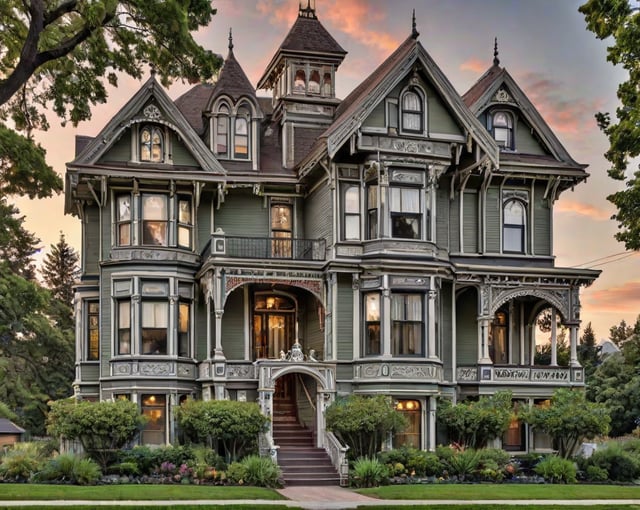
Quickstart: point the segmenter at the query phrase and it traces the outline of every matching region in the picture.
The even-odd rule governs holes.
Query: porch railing
[[[458,382],[470,382],[513,383],[521,382],[528,383],[548,383],[556,385],[571,384],[580,384],[584,382],[584,369],[580,367],[542,366],[505,366],[483,365],[472,365],[462,366],[458,365],[456,372],[456,378]]]
[[[340,486],[347,486],[348,484],[349,468],[347,456],[348,446],[343,446],[333,433],[325,429],[323,439],[324,447],[331,460],[333,465],[338,473],[340,478]]]
[[[312,239],[292,238],[228,236],[220,232],[216,232],[212,237],[210,245],[205,250],[203,255],[224,256],[234,258],[267,259],[278,259],[324,261],[326,257],[326,241],[322,239]]]

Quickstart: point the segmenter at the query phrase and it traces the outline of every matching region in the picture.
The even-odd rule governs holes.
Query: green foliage
[[[211,446],[216,439],[222,444],[227,460],[232,461],[242,457],[251,452],[256,450],[259,433],[265,430],[268,420],[261,412],[259,407],[256,403],[225,400],[219,400],[205,401],[189,399],[181,405],[177,413],[178,422],[187,437],[194,442]]]
[[[493,448],[485,448],[477,451],[479,457],[478,462],[478,473],[483,480],[496,482],[501,480],[505,477],[507,466],[510,461],[510,457],[509,453],[501,449]]]
[[[452,405],[448,399],[441,399],[438,404],[437,415],[437,420],[448,432],[450,440],[466,447],[477,448],[485,446],[488,441],[501,436],[506,432],[513,414],[511,398],[512,394],[508,391],[501,391],[489,397],[481,397],[476,401],[467,401]]]
[[[119,451],[117,455],[117,459],[120,464],[134,464],[137,468],[140,474],[149,475],[158,470],[163,463],[171,464],[177,466],[194,462],[196,459],[193,449],[189,446],[168,446],[153,448],[143,445],[136,445],[133,448]]]
[[[474,474],[477,469],[480,465],[480,461],[481,457],[479,451],[472,449],[464,449],[466,450],[459,451],[445,461],[445,465],[449,475],[457,476],[459,480],[463,481],[468,477]]]
[[[389,474],[387,467],[376,458],[360,457],[353,463],[353,467],[350,474],[350,481],[352,486],[359,488],[363,488],[376,487],[387,483]]]
[[[145,423],[145,419],[140,413],[136,404],[126,400],[120,400],[113,402],[98,402],[76,401],[72,399],[67,399],[50,403],[51,409],[48,418],[48,430],[50,434],[72,440],[79,440],[85,451],[105,469],[119,450],[134,440]]]
[[[244,464],[237,461],[230,464],[226,472],[226,476],[228,481],[233,484],[244,484],[244,478],[246,474],[246,469]]]
[[[37,284],[11,271],[7,264],[0,262],[0,399],[12,409],[18,417],[16,422],[35,435],[43,435],[45,431],[45,419],[48,401],[69,396],[74,373],[74,351],[73,330],[56,327],[48,314],[50,307],[50,294]]]
[[[640,457],[630,451],[623,449],[622,445],[616,442],[609,442],[606,447],[596,449],[590,457],[584,460],[584,466],[580,467],[588,473],[588,468],[594,466],[605,471],[611,481],[622,482],[629,482],[640,477]]]
[[[3,402],[0,401],[0,418],[9,419],[7,420],[15,421],[18,419],[17,415],[12,411],[11,410],[8,405]]]
[[[74,325],[72,308],[74,296],[74,291],[73,286],[79,270],[79,255],[66,241],[64,234],[61,231],[58,243],[50,246],[50,252],[46,254],[41,270],[42,276],[45,283],[57,305],[54,317],[60,326],[70,328]]]
[[[520,417],[529,424],[547,433],[552,437],[561,457],[566,458],[571,456],[580,442],[586,439],[591,439],[599,435],[604,435],[608,432],[610,419],[607,408],[603,404],[592,403],[587,401],[583,391],[560,388],[555,391],[548,407],[538,406],[521,412]]]
[[[588,29],[593,32],[598,39],[611,39],[607,48],[608,53],[607,60],[614,65],[621,65],[628,73],[628,79],[619,85],[617,94],[621,106],[616,109],[616,121],[612,121],[610,113],[596,113],[597,123],[609,140],[609,148],[605,154],[606,159],[611,163],[608,173],[611,178],[626,181],[626,188],[607,197],[618,209],[613,218],[618,222],[619,231],[615,236],[617,240],[623,242],[628,250],[640,250],[640,212],[637,206],[640,201],[640,171],[636,171],[630,178],[627,171],[629,162],[640,155],[640,103],[638,92],[640,81],[640,55],[637,50],[640,45],[640,12],[627,0],[589,0],[578,9],[585,17]]]
[[[37,476],[38,481],[49,481],[66,482],[81,485],[92,485],[96,483],[102,475],[101,471],[96,462],[91,459],[85,458],[81,458],[72,454],[63,454],[49,460]]]
[[[586,469],[586,479],[591,482],[604,482],[609,480],[609,475],[607,470],[598,466],[593,465],[589,465]]]
[[[33,256],[39,249],[40,240],[24,228],[25,217],[20,215],[19,209],[7,202],[7,198],[0,193],[0,260],[5,261],[10,272],[31,281],[35,280],[36,272]]]
[[[535,466],[534,471],[541,476],[547,481],[551,483],[575,483],[577,471],[575,464],[570,460],[553,455],[550,455],[544,459]]]
[[[401,475],[403,474],[421,477],[426,476],[441,476],[443,468],[441,461],[435,453],[425,451],[410,447],[404,447],[378,453],[378,460],[388,468],[395,475]],[[402,466],[402,470],[397,469],[398,465]]]
[[[22,481],[27,481],[39,470],[43,460],[40,448],[38,443],[28,442],[26,443],[17,443],[2,456],[0,466],[0,479]]]
[[[373,458],[381,449],[382,442],[387,439],[390,433],[401,431],[406,427],[406,419],[398,412],[394,408],[390,399],[381,395],[370,397],[355,395],[351,395],[345,398],[336,400],[327,408],[325,416],[327,429],[333,432],[342,442],[350,447],[349,454],[351,458],[366,457]]]
[[[280,487],[279,479],[281,476],[281,471],[278,465],[269,458],[255,455],[249,455],[242,460],[241,463],[244,469],[243,482],[247,485],[272,488]]]
[[[584,367],[585,373],[585,379],[588,381],[596,369],[599,362],[600,349],[596,344],[596,337],[590,321],[585,328],[579,344],[577,353],[580,364]]]

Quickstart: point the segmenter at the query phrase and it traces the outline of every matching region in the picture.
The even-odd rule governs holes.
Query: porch
[[[540,384],[548,383],[554,387],[584,385],[584,369],[579,366],[566,367],[560,366],[532,366],[510,365],[457,365],[456,378],[458,383],[488,384],[495,385],[503,384],[507,386],[520,383],[527,384]]]

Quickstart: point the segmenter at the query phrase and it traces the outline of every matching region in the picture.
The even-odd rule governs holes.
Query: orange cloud
[[[571,213],[587,217],[594,220],[601,221],[609,220],[613,213],[602,208],[596,207],[592,205],[566,199],[562,199],[554,206],[554,212]]]
[[[486,61],[475,58],[472,58],[460,64],[459,69],[462,71],[470,71],[476,73],[481,73],[486,70],[487,66]]]
[[[538,111],[553,130],[559,133],[564,133],[573,137],[595,128],[594,114],[602,108],[604,101],[598,99],[590,101],[576,99],[567,101],[566,97],[575,97],[575,94],[568,94],[563,84],[547,78],[544,74],[527,73],[519,80],[528,97],[534,104]]]
[[[298,11],[299,7],[297,3],[286,0],[258,0],[256,4],[256,9],[259,14],[268,19],[270,24],[278,26],[281,25],[290,26],[293,22]]]
[[[598,312],[606,312],[617,313],[618,315],[627,314],[637,314],[640,309],[640,281],[632,281],[624,283],[622,286],[598,290],[585,289],[582,300],[585,305]]]

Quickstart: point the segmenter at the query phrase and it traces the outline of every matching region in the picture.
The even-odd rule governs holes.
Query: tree
[[[597,113],[596,118],[598,125],[608,138],[610,147],[604,155],[611,165],[608,171],[609,176],[617,180],[627,180],[626,188],[607,197],[617,208],[617,212],[613,217],[618,223],[619,230],[614,237],[624,243],[627,250],[640,250],[640,211],[637,206],[640,202],[640,171],[634,172],[633,176],[628,179],[627,170],[630,160],[640,155],[640,96],[638,92],[640,81],[640,10],[628,0],[589,0],[578,9],[585,17],[588,29],[599,39],[613,38],[613,44],[609,46],[607,60],[614,65],[621,65],[628,73],[628,79],[619,85],[617,94],[620,104],[615,113],[616,121],[612,121],[610,113]]]
[[[32,256],[38,251],[37,245],[41,241],[23,227],[24,220],[24,216],[19,216],[19,211],[15,206],[8,204],[5,197],[0,197],[0,259],[6,262],[10,270],[15,274],[23,277],[28,280],[35,280],[36,275],[36,271]]]
[[[16,413],[20,424],[33,434],[43,434],[48,400],[66,397],[70,394],[74,371],[73,330],[64,330],[56,326],[47,314],[50,306],[50,294],[35,282],[28,281],[12,272],[5,263],[0,263],[0,399]]]
[[[216,440],[222,445],[228,462],[235,461],[256,448],[259,434],[264,431],[269,419],[261,413],[257,403],[221,400],[200,401],[189,399],[180,406],[177,415],[178,422],[186,436],[195,442],[212,446]]]
[[[476,401],[467,400],[454,405],[447,399],[441,399],[438,406],[437,415],[437,420],[448,432],[450,440],[462,446],[472,448],[480,448],[486,446],[489,441],[502,436],[507,431],[513,415],[512,395],[511,391],[501,391],[489,397],[482,396]]]
[[[615,343],[619,347],[632,335],[633,331],[633,326],[627,325],[626,320],[622,319],[619,324],[611,327],[610,330],[610,337],[611,341]]]
[[[19,194],[42,198],[62,190],[62,180],[45,161],[45,152],[32,138],[33,131],[49,129],[45,111],[52,110],[65,122],[76,124],[91,117],[91,105],[105,102],[107,97],[105,82],[117,87],[119,72],[139,79],[147,65],[153,66],[165,85],[179,77],[192,81],[209,79],[221,65],[221,58],[197,44],[191,33],[207,25],[215,14],[210,0],[143,2],[135,0],[55,0],[6,1],[0,3],[0,110],[0,195]],[[10,119],[13,129],[5,124]]]
[[[74,293],[73,286],[79,269],[78,264],[79,258],[78,254],[66,241],[64,234],[60,232],[60,239],[57,244],[51,246],[50,251],[45,257],[41,271],[44,282],[54,298],[51,314],[61,328],[73,328],[73,303]]]
[[[132,442],[142,429],[146,421],[145,417],[141,415],[136,403],[125,400],[95,402],[81,401],[72,398],[50,402],[50,409],[47,421],[47,432],[56,437],[79,441],[85,450],[104,470],[113,458],[115,453]]]
[[[590,321],[585,328],[578,347],[578,358],[585,371],[585,380],[589,379],[598,365],[600,349],[596,344],[596,339],[595,334]]]
[[[383,442],[387,440],[390,433],[402,431],[406,426],[406,420],[400,412],[396,411],[391,400],[383,395],[370,397],[353,394],[345,398],[334,401],[327,409],[325,415],[327,429],[333,432],[342,442],[350,447],[349,454],[353,459],[364,457],[372,458],[381,450]]]
[[[605,435],[609,430],[610,419],[607,407],[598,403],[587,402],[584,391],[563,388],[559,388],[554,392],[549,406],[535,406],[527,410],[522,411],[518,414],[526,423],[543,431],[551,436],[560,456],[564,458],[569,458],[584,439],[591,439],[598,435]]]

